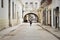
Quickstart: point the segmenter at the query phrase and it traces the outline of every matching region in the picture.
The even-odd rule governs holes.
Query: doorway
[[[59,28],[59,7],[57,7],[52,11],[54,11],[53,16],[53,25],[56,27],[54,28]]]
[[[43,12],[43,24],[46,25],[46,8]]]

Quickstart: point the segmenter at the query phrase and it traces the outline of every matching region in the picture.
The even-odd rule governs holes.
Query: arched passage
[[[33,23],[34,23],[38,22],[38,18],[39,19],[37,15],[34,13],[29,13],[25,15],[24,18],[24,22],[29,22],[30,19]]]

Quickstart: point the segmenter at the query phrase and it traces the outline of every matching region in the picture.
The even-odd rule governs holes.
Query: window
[[[1,0],[1,6],[3,9],[3,0]]]
[[[14,19],[14,2],[12,2],[12,15],[13,17],[12,18]]]
[[[29,2],[24,3],[27,5],[28,3]]]
[[[10,7],[11,8],[10,6],[11,0],[8,1],[9,5],[8,3],[9,14],[8,13],[9,19],[9,26],[11,27],[12,26],[10,16],[11,18],[10,12],[11,14],[10,9],[11,11]]]
[[[32,9],[33,5],[33,2],[30,2],[30,6]]]
[[[27,10],[28,6],[28,2],[25,3],[25,7]]]
[[[37,5],[37,2],[34,3]]]
[[[35,7],[36,9],[38,5],[37,4],[39,3],[35,2]]]
[[[30,2],[30,4],[33,4],[33,2]]]

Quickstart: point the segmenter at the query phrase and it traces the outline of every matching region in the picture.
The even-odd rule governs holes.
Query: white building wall
[[[60,0],[58,0],[59,10],[59,28],[60,26]]]
[[[18,13],[18,18],[20,22],[18,23],[22,23],[23,22],[22,13],[22,5],[19,1],[15,2],[18,4],[16,4],[17,8],[18,9],[16,9]]]
[[[0,9],[1,7],[1,0],[0,1]]]
[[[9,22],[8,24],[9,21],[8,20],[8,0],[3,0],[4,4],[3,2],[3,9],[1,6],[1,0],[0,1],[0,30],[6,28],[4,27],[8,27]]]
[[[24,1],[26,2],[22,1],[25,3],[23,3],[24,5],[24,10],[23,8],[24,12],[23,17],[27,14],[29,13],[33,13],[37,14],[37,9],[39,9],[40,5],[40,0],[38,1],[39,0],[36,1],[32,0],[34,1],[28,0],[30,1],[26,0]],[[25,4],[27,1],[28,3],[28,5]],[[31,1],[33,4],[30,4]],[[38,5],[35,4],[36,2],[37,4]],[[26,7],[27,7],[27,8],[26,9]]]
[[[10,0],[11,1],[11,3],[10,3],[10,19],[12,20],[10,21],[12,25],[18,24],[17,22],[19,22],[19,23],[22,22],[22,6],[19,1],[16,0]],[[9,27],[9,0],[3,0],[3,8],[1,7],[1,0],[0,0],[0,31],[1,29]],[[14,2],[14,7],[15,7],[15,4],[16,4],[16,8],[14,8],[14,14],[16,18],[14,19],[12,18],[14,16],[12,15],[12,2]],[[17,15],[17,12],[20,13]],[[18,18],[20,19],[18,20]],[[15,10],[16,9],[16,10]],[[18,16],[19,16],[19,17]],[[20,22],[19,21],[20,21]]]
[[[53,9],[57,8],[55,7],[60,7],[60,1],[58,0],[52,0],[51,8],[52,12],[51,14],[52,18],[51,16],[52,20],[51,18],[51,24],[54,29],[55,27],[53,25]],[[59,21],[60,19],[60,12],[59,14]],[[59,23],[60,24],[60,20]],[[59,25],[59,26],[60,26],[60,25]]]
[[[53,10],[56,6],[56,0],[52,0],[51,9],[52,10],[51,15],[51,24],[52,28],[56,28],[53,26]]]
[[[3,2],[3,7],[2,9],[1,4],[0,5],[0,18],[1,18],[5,19],[3,18],[8,19],[8,0],[3,0],[4,4]],[[0,1],[0,3],[1,3],[1,0]]]
[[[14,25],[19,24],[17,23],[22,23],[22,7],[21,3],[17,0],[11,0],[11,7],[10,5],[11,9],[11,12],[10,10],[11,14],[11,19],[10,17],[11,21],[11,24]],[[14,2],[14,20],[13,18],[13,14],[12,7],[13,9],[12,5],[12,2]]]

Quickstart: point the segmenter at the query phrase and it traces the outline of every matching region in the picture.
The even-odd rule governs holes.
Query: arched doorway
[[[53,11],[53,26],[56,26],[54,27],[59,29],[59,7],[56,7]]]
[[[29,20],[32,20],[33,23],[37,23],[39,18],[38,17],[36,14],[33,13],[29,13],[25,15],[24,18],[24,22],[29,22]]]

